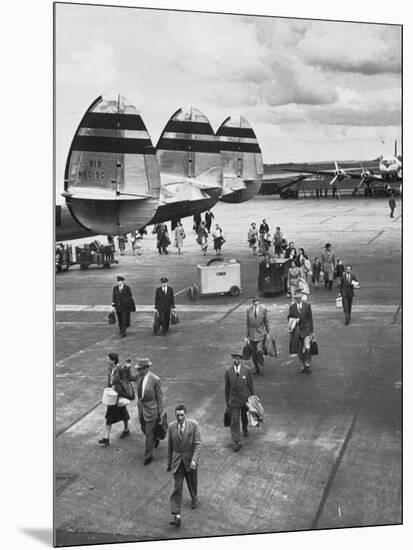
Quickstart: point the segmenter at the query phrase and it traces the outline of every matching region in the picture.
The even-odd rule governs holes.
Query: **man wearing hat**
[[[126,337],[126,330],[130,325],[130,312],[135,310],[135,306],[130,287],[124,283],[124,277],[118,274],[117,279],[117,285],[113,288],[112,305],[113,310],[116,311],[121,336]]]
[[[269,333],[269,328],[268,313],[266,308],[260,304],[260,300],[258,296],[252,296],[252,305],[247,309],[246,316],[246,336],[245,340],[249,343],[252,353],[252,360],[254,365],[254,369],[253,373],[262,375],[263,373],[264,358],[263,353],[263,345],[266,333]]]
[[[342,302],[343,310],[345,318],[345,324],[348,325],[351,319],[352,304],[354,295],[354,288],[358,288],[358,281],[356,277],[352,272],[352,265],[346,265],[345,272],[341,275],[340,288],[340,295],[342,298]]]
[[[240,421],[241,419],[242,429],[244,436],[248,436],[248,429],[247,408],[246,403],[250,395],[254,394],[253,380],[251,370],[240,362],[243,355],[232,353],[233,361],[233,365],[225,371],[225,399],[227,408],[229,411],[231,419],[230,429],[233,442],[233,448],[234,452],[239,452],[241,445]]]
[[[155,308],[159,315],[160,325],[162,328],[162,335],[165,336],[169,329],[171,309],[175,309],[174,297],[174,293],[172,287],[168,286],[168,279],[165,277],[161,277],[160,281],[162,285],[156,289],[155,298]]]
[[[288,317],[290,336],[290,354],[298,354],[299,359],[302,363],[301,372],[310,373],[311,359],[310,345],[311,340],[314,336],[313,330],[313,319],[311,305],[307,302],[302,300],[302,292],[296,292],[294,296],[294,301],[289,307]]]
[[[160,378],[149,370],[152,364],[149,358],[143,358],[138,361],[137,368],[139,375],[137,381],[138,413],[141,429],[145,436],[145,446],[144,465],[150,464],[153,459],[153,449],[159,447],[159,440],[155,436],[155,428],[163,412],[163,399]]]

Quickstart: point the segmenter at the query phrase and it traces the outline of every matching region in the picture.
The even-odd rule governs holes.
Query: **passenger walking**
[[[162,329],[162,336],[166,336],[169,329],[171,313],[171,309],[175,309],[174,296],[174,292],[172,287],[168,286],[168,279],[165,277],[160,277],[161,286],[156,289],[155,296],[155,309],[159,316],[160,326]]]
[[[297,255],[297,251],[295,247],[294,242],[290,242],[285,250],[285,258],[295,260],[295,259]]]
[[[208,232],[209,233],[211,228],[212,222],[212,221],[215,217],[213,213],[208,209],[208,210],[205,214],[205,225]]]
[[[198,232],[198,230],[201,223],[201,216],[200,212],[197,212],[193,217],[193,229],[197,234]]]
[[[117,279],[117,285],[113,288],[112,297],[112,309],[117,315],[120,333],[122,337],[126,337],[126,330],[130,325],[130,313],[136,310],[135,305],[130,287],[124,283],[124,277],[118,274]]]
[[[245,340],[250,346],[252,354],[252,359],[254,367],[253,374],[263,375],[264,361],[263,346],[266,334],[269,333],[269,329],[268,312],[266,308],[260,304],[260,300],[258,296],[254,296],[252,299],[252,305],[247,309],[246,316],[246,336]]]
[[[289,307],[288,318],[290,337],[289,350],[290,354],[298,354],[299,359],[302,364],[301,372],[310,373],[311,361],[311,356],[310,347],[311,341],[314,337],[313,326],[313,319],[311,305],[307,302],[302,302],[302,293],[297,291],[294,297],[295,301]]]
[[[183,486],[184,478],[186,481],[187,487],[191,497],[191,508],[196,509],[198,505],[198,484],[197,473],[202,444],[201,441],[201,431],[197,421],[187,418],[186,413],[186,408],[183,404],[175,407],[175,414],[176,420],[169,424],[168,431],[167,472],[173,471],[174,479],[174,489],[170,498],[170,508],[173,519],[170,523],[178,528],[181,524],[181,513]]]
[[[241,441],[240,422],[241,420],[242,429],[244,436],[248,436],[247,402],[249,397],[254,394],[254,385],[251,370],[240,362],[241,355],[237,354],[231,354],[233,358],[233,365],[226,370],[225,375],[225,398],[227,410],[230,415],[230,428],[233,445],[233,451],[238,452],[242,446]]]
[[[156,426],[159,422],[160,418],[163,413],[163,397],[160,378],[149,370],[152,364],[149,358],[143,358],[138,361],[137,368],[139,375],[137,379],[138,415],[142,433],[145,435],[145,442],[144,465],[150,464],[153,460],[153,450],[159,446],[159,439],[157,439],[155,434]]]
[[[163,223],[159,223],[154,227],[153,231],[157,236],[157,247],[159,254],[168,254],[167,248],[170,243],[167,226]]]
[[[338,287],[341,283],[341,278],[345,270],[345,268],[340,258],[338,258],[336,264],[335,270],[334,273],[334,277],[337,283],[337,285]]]
[[[269,226],[266,220],[267,219],[263,219],[259,229],[259,234],[266,234],[270,232]]]
[[[299,268],[294,260],[291,262],[291,266],[288,271],[287,278],[287,284],[288,294],[292,300],[298,288],[298,281],[302,274],[300,267]]]
[[[324,280],[325,288],[329,287],[329,290],[332,290],[333,281],[334,277],[335,261],[335,256],[332,250],[332,246],[330,243],[326,243],[325,248],[322,254],[321,261],[322,259],[322,270],[324,273]]]
[[[394,191],[393,191],[389,199],[390,215],[391,218],[395,217],[394,216],[394,211],[396,207],[395,195]]]
[[[178,250],[178,254],[179,254],[183,253],[181,252],[183,245],[183,241],[186,237],[185,231],[181,222],[179,220],[175,229],[175,246],[176,246]]]
[[[317,290],[319,286],[320,274],[322,266],[322,265],[318,257],[315,257],[312,266],[312,282],[314,285]]]
[[[116,405],[108,405],[106,411],[105,420],[106,418],[106,428],[104,437],[98,441],[99,444],[105,447],[109,446],[110,442],[110,436],[112,425],[122,420],[124,424],[124,429],[120,437],[123,438],[129,435],[129,423],[130,417],[127,406],[120,406]],[[107,387],[110,387],[115,390],[117,384],[124,377],[130,380],[130,371],[127,375],[127,371],[123,372],[123,370],[119,364],[119,357],[117,353],[112,352],[108,354],[109,362],[107,374]]]
[[[258,231],[256,227],[256,224],[253,222],[250,227],[248,231],[248,234],[247,239],[249,244],[249,248],[251,248],[253,252],[253,256],[257,254],[257,251]]]
[[[216,253],[216,255],[221,255],[221,251],[222,245],[225,241],[224,237],[223,236],[222,228],[217,224],[216,223],[214,231],[212,235],[214,242],[214,249]]]
[[[132,255],[135,255],[136,252],[139,255],[141,255],[141,249],[142,237],[139,232],[139,231],[135,230],[137,231],[132,232],[131,237],[132,251]]]
[[[205,222],[201,221],[197,233],[197,242],[200,246],[204,256],[207,254],[208,242],[208,232],[205,225]]]
[[[283,253],[282,244],[283,239],[283,235],[280,229],[280,227],[276,227],[276,230],[273,237],[274,253],[276,258],[280,258],[281,257]]]
[[[128,241],[127,236],[126,234],[122,234],[118,236],[118,245],[121,257],[122,256],[126,255],[125,254],[126,245]]]
[[[342,298],[342,305],[345,318],[345,324],[348,325],[351,319],[352,304],[354,295],[354,288],[359,287],[358,280],[352,272],[352,266],[347,264],[345,271],[341,277],[340,292],[339,296],[343,297]]]

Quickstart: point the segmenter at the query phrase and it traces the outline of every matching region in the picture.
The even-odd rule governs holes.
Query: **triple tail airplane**
[[[64,194],[66,205],[56,206],[56,240],[66,240],[95,235],[116,235],[130,232],[145,226],[190,216],[210,209],[220,200],[236,203],[250,200],[261,187],[263,169],[262,155],[255,134],[246,119],[242,117],[236,123],[226,118],[215,135],[208,119],[196,108],[180,109],[174,113],[166,125],[155,149],[139,112],[120,94],[116,99],[97,98],[86,111],[72,141],[66,164]]]

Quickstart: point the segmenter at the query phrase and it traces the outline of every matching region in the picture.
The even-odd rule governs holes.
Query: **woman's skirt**
[[[116,405],[111,405],[107,407],[106,416],[105,414],[106,424],[109,425],[114,424],[120,421],[127,421],[131,418],[127,409],[127,406],[119,407]]]

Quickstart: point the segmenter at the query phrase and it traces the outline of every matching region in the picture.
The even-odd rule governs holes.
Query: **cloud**
[[[355,72],[370,75],[382,73],[399,73],[401,69],[401,32],[399,27],[357,23],[319,22],[314,22],[312,28],[307,30],[297,46],[299,52],[308,63],[333,71]]]
[[[68,53],[66,58],[62,55],[63,59],[57,57],[56,70],[57,82],[64,84],[73,84],[79,87],[93,85],[97,87],[105,87],[114,83],[118,73],[115,61],[113,48],[109,45],[100,41],[92,41],[84,48],[80,50],[74,49]]]

